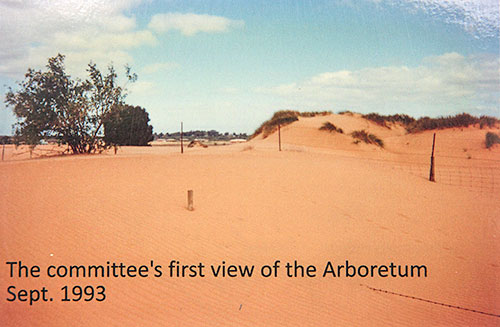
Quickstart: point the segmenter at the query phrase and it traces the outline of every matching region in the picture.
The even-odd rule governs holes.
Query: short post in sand
[[[181,130],[180,134],[181,150],[181,155],[183,152],[183,122],[181,122]]]
[[[436,133],[434,133],[433,138],[433,142],[431,155],[430,170],[429,181],[434,182],[435,182],[435,176],[434,159],[434,153],[435,145]]]
[[[193,190],[188,190],[188,196],[187,200],[188,200],[187,208],[189,211],[193,211],[194,210],[193,201]]]
[[[279,147],[279,151],[281,151],[281,137],[280,128],[280,124],[278,124],[278,135]]]
[[[2,144],[2,161],[4,161],[4,157],[5,147],[5,141],[3,141]]]

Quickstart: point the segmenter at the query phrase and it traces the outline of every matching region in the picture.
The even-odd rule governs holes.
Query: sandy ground
[[[220,326],[330,326],[334,325],[427,326],[500,326],[500,227],[500,148],[484,150],[484,130],[473,129],[438,131],[436,153],[437,184],[427,181],[432,132],[406,136],[402,129],[379,127],[357,117],[332,115],[301,120],[282,129],[283,151],[277,152],[277,135],[229,146],[189,149],[182,155],[170,147],[121,148],[116,156],[111,153],[92,156],[60,156],[30,160],[14,154],[16,150],[9,147],[7,160],[0,164],[0,287],[3,299],[0,303],[1,326],[127,325]],[[9,278],[9,267],[4,262],[19,260],[28,265],[39,265],[43,271],[50,265],[103,265],[108,261],[133,265],[161,264],[165,275],[159,278]],[[427,278],[339,277],[321,277],[327,261],[343,266],[346,260],[355,265],[426,265],[428,272]],[[246,264],[256,266],[253,278],[211,277],[208,270],[205,278],[177,278],[168,276],[168,265],[172,259],[185,264]],[[327,119],[349,132],[362,126],[382,138],[386,144],[385,151],[368,144],[353,144],[349,136],[330,134],[317,129]],[[107,298],[102,302],[60,302],[64,285],[105,285]],[[12,285],[27,289],[47,288],[54,302],[8,302],[7,288]],[[287,278],[283,264],[294,261],[318,267],[317,278]],[[278,277],[260,277],[259,267],[272,264],[277,260],[281,263]],[[186,192],[194,189],[195,211],[186,211]]]

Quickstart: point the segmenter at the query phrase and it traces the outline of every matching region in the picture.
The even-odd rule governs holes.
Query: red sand
[[[9,149],[8,160],[0,164],[0,240],[1,249],[0,288],[4,298],[0,303],[1,326],[126,325],[244,326],[419,325],[500,325],[500,251],[498,218],[500,214],[500,146],[488,151],[483,144],[485,131],[473,128],[437,131],[436,165],[437,184],[426,181],[432,132],[406,136],[401,128],[386,129],[356,117],[333,115],[304,119],[282,129],[283,151],[277,152],[277,135],[231,146],[187,149],[183,156],[170,147],[122,148],[117,155],[69,156],[30,160],[26,157],[13,157],[14,149]],[[43,273],[48,265],[103,265],[108,261],[133,265],[161,264],[164,275],[160,278],[9,278],[9,269],[5,262],[19,260],[24,264],[41,266]],[[320,277],[327,262],[342,266],[346,260],[355,265],[425,265],[429,271],[426,278],[375,278]],[[168,265],[172,259],[185,264],[247,264],[256,266],[253,278],[214,278],[207,272],[206,278],[172,278],[168,276]],[[318,131],[318,127],[327,119],[348,132],[362,127],[381,137],[387,145],[385,150],[366,144],[353,145],[351,136]],[[104,302],[61,302],[61,286],[105,285],[107,298]],[[9,285],[28,289],[46,287],[54,302],[7,302]],[[285,278],[284,263],[294,261],[318,267],[317,278]],[[259,267],[281,261],[280,275],[276,278],[259,277]],[[187,189],[194,189],[195,211],[186,210]],[[433,303],[373,290],[369,287],[427,300]],[[498,316],[462,310],[469,309]],[[446,307],[438,303],[464,308]]]

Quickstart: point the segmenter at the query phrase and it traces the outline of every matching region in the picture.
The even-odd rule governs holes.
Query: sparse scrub
[[[427,117],[423,117],[417,120],[410,116],[405,114],[386,115],[382,115],[375,113],[372,113],[361,116],[364,118],[384,127],[390,128],[386,123],[400,123],[407,128],[408,133],[415,133],[428,130],[451,128],[466,127],[478,124],[481,129],[485,127],[493,128],[500,122],[497,118],[488,116],[480,116],[479,118],[466,113],[459,114],[451,116],[433,118]]]
[[[351,136],[355,139],[355,143],[357,144],[356,140],[359,140],[364,142],[368,144],[373,144],[378,146],[382,148],[384,147],[384,144],[382,140],[375,135],[373,134],[368,133],[364,130],[358,130],[351,133]]]
[[[490,148],[494,146],[496,144],[500,144],[500,136],[494,133],[490,132],[488,132],[487,134],[486,132],[485,142],[486,148]]]
[[[253,138],[262,133],[263,137],[265,138],[271,134],[276,130],[278,125],[284,126],[297,121],[299,117],[305,117],[324,116],[332,113],[330,111],[312,112],[303,112],[288,110],[283,110],[281,111],[275,112],[271,119],[266,121],[254,132],[250,138]]]
[[[425,117],[417,119],[405,114],[383,115],[375,113],[372,113],[361,116],[381,126],[389,128],[388,123],[400,123],[405,127],[408,133],[416,133],[428,130],[467,127],[477,125],[481,129],[486,127],[491,128],[498,127],[500,120],[494,117],[486,116],[476,117],[466,113],[458,114],[453,116],[439,117],[435,118]],[[278,125],[284,126],[296,121],[301,117],[307,117],[322,116],[331,114],[331,111],[311,112],[303,112],[287,110],[283,110],[275,113],[271,119],[263,123],[253,134],[251,139],[262,133],[263,137],[265,138],[276,130]],[[352,117],[353,113],[349,111],[340,111],[338,115],[348,115]]]
[[[263,137],[265,138],[269,135],[276,130],[278,125],[284,126],[298,120],[299,112],[295,111],[287,110],[279,111],[274,114],[271,119],[264,122],[253,134],[250,138],[253,138],[262,133]]]
[[[467,127],[471,125],[479,124],[479,127],[482,128],[486,126],[491,128],[496,126],[499,122],[497,118],[486,116],[482,116],[478,118],[466,113],[462,113],[454,116],[440,117],[436,118],[424,117],[417,120],[409,124],[406,128],[409,133],[416,133],[422,131],[429,130],[450,128]]]
[[[329,122],[325,122],[319,129],[319,130],[323,130],[331,132],[335,132],[343,134],[343,130],[342,129],[337,127],[333,124]]]
[[[483,129],[484,126],[491,128],[495,126],[499,121],[498,119],[493,117],[487,116],[480,116],[479,121],[480,129]]]
[[[390,123],[400,123],[406,126],[414,122],[415,120],[414,118],[408,115],[404,114],[386,115],[382,115],[375,113],[371,113],[367,114],[362,116],[362,117],[375,123],[381,126],[388,128],[391,128],[387,125],[388,121]]]
[[[330,111],[315,111],[313,112],[299,112],[299,116],[302,117],[310,117],[321,116],[325,116],[333,113]]]

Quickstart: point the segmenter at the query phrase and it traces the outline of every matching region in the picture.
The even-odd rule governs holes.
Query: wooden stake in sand
[[[434,155],[435,143],[436,133],[434,133],[433,138],[433,142],[431,156],[430,170],[429,181],[434,182],[435,182],[435,178],[434,161]]]
[[[2,161],[4,161],[4,157],[5,147],[5,140],[2,145]]]
[[[194,209],[193,204],[193,190],[188,190],[188,202],[187,209],[191,211],[195,210]]]

